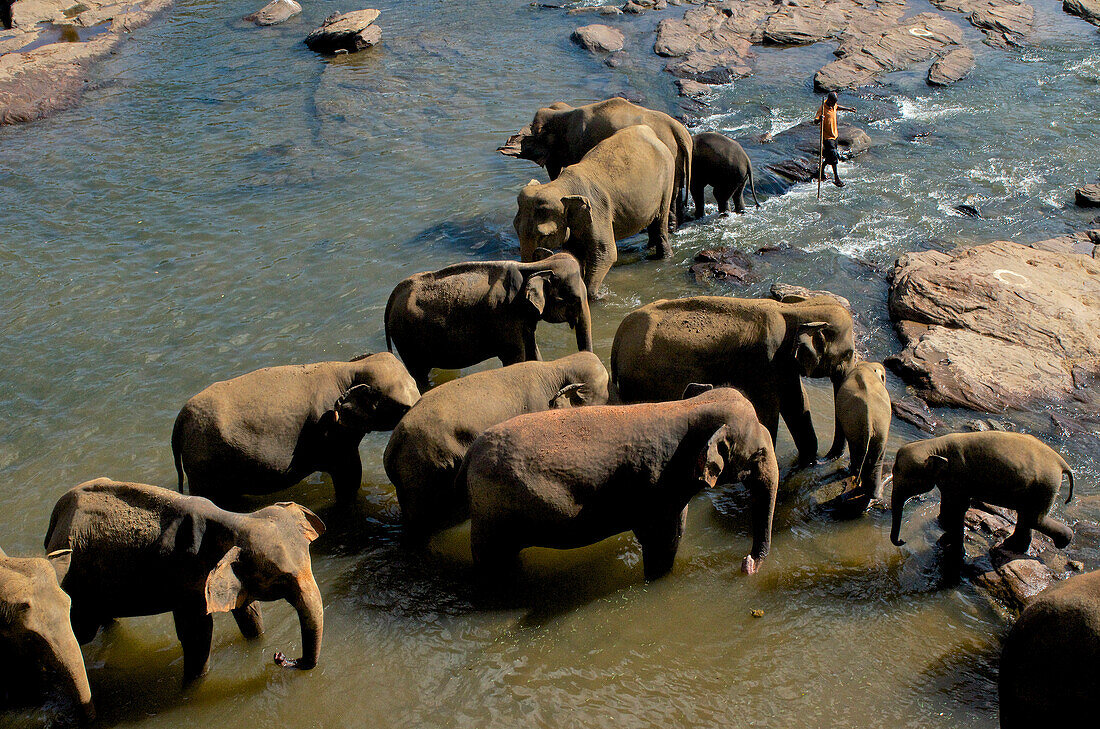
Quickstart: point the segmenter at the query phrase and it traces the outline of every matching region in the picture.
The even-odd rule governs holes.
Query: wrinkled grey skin
[[[1044,590],[1028,604],[1005,639],[1000,661],[999,682],[1000,726],[1004,729],[1033,729],[1037,727],[1088,726],[1096,715],[1097,668],[1100,664],[1100,570],[1085,574],[1071,577]]]
[[[219,502],[246,494],[269,494],[292,486],[318,470],[330,474],[338,500],[350,500],[356,496],[363,477],[358,445],[368,431],[390,430],[420,397],[414,380],[395,356],[387,352],[359,357],[349,362],[329,362],[264,368],[229,380],[212,384],[186,402],[176,419],[171,440],[181,494],[186,470],[190,492]]]
[[[855,365],[849,375],[835,392],[835,429],[834,442],[825,459],[833,460],[842,456],[846,442],[850,455],[850,474],[856,478],[856,487],[844,495],[846,504],[861,512],[867,508],[872,498],[881,498],[882,484],[881,468],[892,417],[891,399],[885,385],[885,369],[881,363],[860,361]]]
[[[564,168],[577,163],[598,144],[619,131],[635,125],[649,126],[674,157],[674,180],[672,220],[684,222],[684,202],[692,168],[692,138],[685,126],[667,114],[642,107],[619,97],[578,107],[560,102],[539,109],[528,127],[499,150],[506,154],[531,160],[546,168],[550,180],[555,180]]]
[[[113,618],[171,613],[184,651],[184,681],[190,682],[207,673],[214,613],[232,612],[244,637],[257,638],[264,630],[258,602],[285,600],[297,610],[301,626],[304,657],[295,661],[275,655],[278,664],[307,670],[317,665],[323,632],[323,602],[311,570],[309,544],[326,531],[320,519],[306,508],[287,501],[246,515],[222,510],[205,498],[186,496],[158,487],[101,478],[78,485],[61,497],[55,506],[45,540],[47,550],[72,549],[71,564],[60,585],[72,597],[72,626],[78,640],[86,644]]]
[[[63,550],[49,554],[46,558],[11,558],[0,549],[0,657],[0,706],[8,702],[3,701],[5,694],[14,702],[22,703],[33,697],[56,694],[67,704],[68,717],[78,722],[91,722],[96,718],[82,652],[70,626],[70,597],[59,587],[58,580],[69,569],[70,551]]]
[[[696,220],[704,216],[705,187],[711,186],[721,215],[728,215],[728,203],[732,196],[736,214],[744,213],[743,194],[746,184],[750,185],[756,207],[760,206],[755,190],[751,163],[743,148],[735,141],[721,134],[713,132],[704,132],[694,136],[691,181],[691,194],[694,201]]]
[[[550,409],[606,404],[608,397],[608,373],[597,356],[590,352],[580,352],[554,361],[519,363],[499,369],[476,373],[448,382],[425,394],[395,428],[384,455],[386,473],[395,487],[407,534],[420,537],[463,520],[468,517],[468,494],[456,486],[455,477],[468,447],[481,432],[516,415]]]
[[[746,483],[751,497],[753,544],[742,570],[753,574],[769,551],[772,521],[778,481],[778,470],[769,434],[759,422],[750,403],[736,390],[721,388],[678,402],[555,410],[518,416],[485,431],[469,448],[458,477],[470,494],[472,552],[475,562],[491,575],[514,567],[521,549],[534,545],[562,549],[584,546],[624,531],[633,531],[641,546],[646,580],[666,574],[672,567],[686,521],[688,500],[701,489],[714,486],[721,476]]]
[[[596,298],[601,283],[617,258],[616,241],[646,230],[655,257],[671,257],[668,228],[668,209],[673,193],[674,157],[649,127],[638,125],[620,131],[595,146],[582,160],[565,168],[555,180],[543,184],[533,180],[520,191],[517,201],[518,209],[513,224],[519,239],[522,261],[534,260],[537,249],[565,249],[581,262],[584,281],[590,299]]]
[[[692,381],[739,388],[749,399],[775,442],[781,414],[798,448],[800,466],[816,462],[818,442],[800,377],[831,378],[835,389],[846,379],[854,363],[853,323],[849,312],[831,298],[817,297],[786,303],[773,300],[704,296],[670,300],[659,300],[636,310],[623,319],[616,333],[611,356],[611,374],[623,402],[673,400]]]
[[[428,375],[433,367],[457,369],[471,366],[493,357],[499,357],[504,365],[541,358],[534,336],[538,322],[567,323],[575,329],[579,351],[592,351],[591,319],[586,290],[577,258],[567,253],[552,254],[544,250],[531,262],[498,261],[457,263],[434,272],[418,273],[400,282],[390,295],[385,312],[387,346],[396,349],[423,392],[430,386]]]
[[[941,495],[939,518],[948,550],[944,557],[946,577],[958,580],[963,562],[963,535],[965,515],[973,500],[1000,506],[1017,511],[1016,529],[999,547],[1011,552],[1027,553],[1034,529],[1048,535],[1059,549],[1067,547],[1073,536],[1072,529],[1048,516],[1061,485],[1063,473],[1069,476],[1069,501],[1072,497],[1073,477],[1068,465],[1059,454],[1033,436],[1017,433],[992,431],[954,434],[909,443],[898,450],[893,469],[892,516],[891,541],[901,547],[900,531],[905,501],[938,487]]]

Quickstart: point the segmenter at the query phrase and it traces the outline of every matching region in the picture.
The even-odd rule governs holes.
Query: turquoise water
[[[320,59],[299,41],[329,13],[353,7],[314,1],[286,25],[260,30],[237,20],[260,2],[182,0],[168,16],[143,29],[97,69],[83,104],[44,122],[0,129],[0,298],[0,410],[1,546],[11,554],[38,553],[53,502],[68,487],[97,476],[173,485],[169,433],[180,404],[208,383],[271,364],[339,359],[383,348],[381,312],[392,285],[411,273],[463,260],[514,257],[515,194],[540,169],[492,151],[543,105],[560,99],[580,103],[619,94],[676,114],[680,101],[649,48],[659,13],[612,21],[628,30],[628,59],[613,71],[570,44],[569,30],[589,20],[516,2],[380,2],[383,45],[359,55]],[[285,494],[321,514],[330,532],[314,546],[314,568],[327,603],[323,664],[307,675],[277,670],[270,655],[298,650],[297,620],[286,604],[267,607],[268,637],[257,645],[244,644],[230,619],[217,620],[211,675],[195,692],[180,694],[181,653],[166,617],[128,620],[84,649],[103,725],[253,727],[258,720],[312,726],[564,726],[701,725],[995,727],[996,651],[1006,622],[974,589],[938,590],[931,504],[912,508],[904,550],[890,545],[884,515],[838,524],[817,515],[807,477],[791,479],[777,513],[774,551],[757,579],[737,573],[749,540],[744,498],[739,489],[701,495],[692,505],[688,533],[672,576],[643,584],[637,546],[625,535],[573,553],[534,552],[514,600],[493,602],[473,589],[463,528],[441,535],[425,555],[401,547],[396,500],[380,466],[385,433],[364,440],[365,482],[355,510],[334,510],[329,487],[319,475]],[[708,218],[676,233],[670,262],[642,262],[637,247],[622,254],[594,311],[596,351],[607,358],[616,325],[628,311],[655,298],[707,293],[761,296],[775,279],[832,290],[854,301],[866,355],[878,360],[899,349],[885,310],[885,274],[899,252],[1000,239],[1032,240],[1085,228],[1093,215],[1072,206],[1072,189],[1096,177],[1100,37],[1093,28],[1048,3],[1037,5],[1036,46],[1012,54],[990,48],[956,15],[979,58],[974,76],[953,88],[929,90],[921,67],[846,100],[877,145],[841,171],[849,187],[826,188],[819,204],[809,184],[769,199],[743,217]],[[812,72],[831,58],[831,45],[757,51],[756,75],[717,92],[692,123],[749,140],[793,125],[816,109]],[[749,252],[774,243],[793,246],[748,287],[696,284],[686,269],[699,248],[732,245]],[[1009,418],[1061,449],[1078,473],[1077,499],[1063,518],[1100,520],[1095,440],[1061,438],[1042,412]],[[774,189],[762,167],[790,150],[746,141],[762,191]],[[814,385],[810,393],[824,450],[831,431],[830,394]],[[543,325],[538,338],[547,357],[571,352],[570,331]],[[1072,553],[1094,569],[1100,556],[1087,540]],[[895,420],[891,449],[920,433]],[[19,713],[0,722],[35,727],[42,717]],[[978,206],[982,220],[956,214],[959,202]],[[793,461],[793,446],[784,438],[780,462]],[[942,413],[955,426],[974,414]]]

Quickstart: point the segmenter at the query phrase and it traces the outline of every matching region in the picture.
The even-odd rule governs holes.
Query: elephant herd
[[[170,436],[179,490],[96,478],[67,491],[55,505],[45,537],[46,558],[0,558],[1,687],[35,683],[87,721],[95,715],[80,647],[116,618],[172,613],[184,656],[185,683],[208,671],[214,613],[230,612],[246,639],[263,634],[259,603],[284,599],[298,611],[302,636],[302,658],[274,657],[284,667],[309,669],[319,661],[324,621],[322,596],[312,573],[309,548],[326,527],[308,508],[282,501],[248,514],[224,509],[243,495],[274,495],[318,471],[330,474],[337,501],[354,500],[362,480],[359,446],[367,431],[392,431],[383,459],[412,549],[433,533],[469,518],[471,554],[478,570],[491,577],[514,572],[525,547],[574,548],[630,530],[641,546],[644,577],[653,581],[672,569],[692,496],[722,483],[744,483],[750,503],[751,545],[741,571],[757,573],[770,550],[773,516],[782,481],[774,450],[780,417],[794,437],[800,468],[817,462],[819,445],[801,378],[828,378],[833,384],[836,428],[828,459],[850,451],[853,486],[835,505],[848,517],[860,516],[882,491],[881,468],[892,415],[882,365],[858,359],[850,312],[830,297],[789,297],[783,301],[706,296],[651,302],[626,316],[616,331],[608,369],[593,351],[590,302],[615,258],[615,241],[646,229],[659,254],[668,255],[669,218],[682,221],[685,190],[695,190],[699,146],[672,117],[616,99],[576,108],[561,103],[540,110],[510,151],[545,165],[553,181],[529,184],[520,192],[515,223],[524,261],[467,262],[411,276],[395,286],[383,315],[389,351],[337,362],[269,367],[210,385],[183,404]],[[938,486],[947,578],[958,579],[963,561],[963,515],[974,501],[1017,510],[1017,528],[1003,548],[1025,553],[1036,529],[1064,548],[1074,532],[1048,515],[1070,466],[1054,451],[1030,435],[988,432],[948,435],[907,444],[898,451],[893,471],[892,540],[898,545],[905,501]],[[1022,616],[1005,645],[1001,683],[1004,727],[1064,696],[1085,706],[1091,696],[1057,680],[1060,652],[1085,666],[1100,657],[1100,586],[1094,574],[1073,579],[1041,596]],[[540,319],[575,328],[578,353],[543,362],[534,337]],[[467,368],[496,357],[505,365],[430,387],[431,370]],[[738,179],[715,187],[736,192],[736,208],[752,167],[725,148]]]

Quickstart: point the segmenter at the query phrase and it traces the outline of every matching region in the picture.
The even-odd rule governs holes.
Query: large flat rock
[[[1000,241],[948,253],[933,251],[903,254],[894,265],[888,308],[906,348],[887,363],[915,386],[919,395],[931,405],[959,406],[986,412],[1025,407],[1032,402],[1070,400],[1076,386],[1100,371],[1100,264],[1089,255],[1072,252],[1072,242],[1053,240],[1029,245]]]
[[[576,44],[592,53],[605,53],[619,51],[623,49],[625,41],[624,35],[620,30],[604,24],[592,24],[579,27],[572,32],[571,39]]]
[[[1034,28],[1034,7],[1016,0],[929,0],[939,9],[961,13],[965,15],[971,24],[983,31],[988,44],[1002,48],[1025,46]]]
[[[966,47],[961,47],[953,50],[933,62],[929,69],[927,76],[927,82],[934,86],[944,86],[958,81],[969,75],[975,66],[975,59],[973,51]]]

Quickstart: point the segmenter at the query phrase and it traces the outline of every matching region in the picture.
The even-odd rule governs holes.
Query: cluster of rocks
[[[1012,0],[929,0],[939,9],[964,14],[972,25],[981,30],[986,35],[986,42],[995,47],[1006,48],[1025,45],[1034,28],[1034,8],[1027,4]]]

